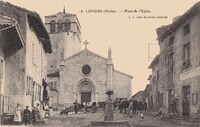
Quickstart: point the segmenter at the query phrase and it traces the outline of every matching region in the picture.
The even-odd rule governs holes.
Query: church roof
[[[127,76],[132,78],[134,77],[130,75],[120,71],[116,70],[114,70],[114,71]]]
[[[84,49],[79,52],[71,56],[66,59],[65,60],[65,61],[74,57],[75,56],[76,56],[84,52],[88,52],[97,56],[103,59],[108,60],[108,59],[93,52],[87,49]]]

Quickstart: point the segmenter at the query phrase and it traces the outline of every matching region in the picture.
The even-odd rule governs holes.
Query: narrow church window
[[[68,20],[66,20],[64,24],[64,28],[65,32],[69,31],[70,29],[70,21]]]
[[[50,33],[55,33],[56,29],[56,23],[53,19],[50,23]]]
[[[90,73],[91,71],[91,67],[88,65],[84,65],[82,68],[82,73],[86,75]]]
[[[61,32],[62,30],[62,21],[60,19],[58,22],[58,32]]]

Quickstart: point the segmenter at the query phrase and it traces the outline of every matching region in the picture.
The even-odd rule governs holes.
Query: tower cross
[[[88,43],[86,39],[85,42],[83,44],[85,45],[85,49],[87,49],[87,44],[88,46],[89,42]]]

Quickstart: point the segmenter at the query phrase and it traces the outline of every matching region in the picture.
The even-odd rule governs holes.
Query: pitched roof
[[[71,56],[64,60],[66,61],[74,57],[75,56],[76,56],[84,52],[88,52],[97,56],[103,59],[108,60],[108,59],[93,52],[87,49],[84,49],[79,52]]]
[[[136,97],[137,96],[142,96],[140,97],[144,98],[144,91],[138,91],[137,93],[132,96],[132,98]]]
[[[187,11],[175,21],[173,23],[166,27],[163,33],[159,33],[159,35],[157,32],[158,38],[158,40],[162,41],[161,42],[167,37],[173,33],[175,31],[183,24],[191,18],[195,16],[199,13],[200,9],[200,2],[198,2],[195,4]],[[159,29],[162,27],[158,28]]]
[[[132,78],[134,77],[130,75],[120,71],[116,70],[114,70],[114,71],[127,76],[131,78]]]

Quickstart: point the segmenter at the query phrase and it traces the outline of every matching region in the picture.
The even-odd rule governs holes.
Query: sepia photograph
[[[154,0],[150,1],[140,0],[121,0],[117,1],[113,0],[56,0],[0,0],[0,126],[5,127],[15,126],[58,127],[200,127],[200,1],[196,0]]]

